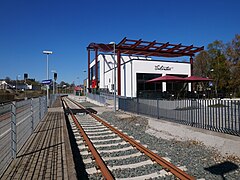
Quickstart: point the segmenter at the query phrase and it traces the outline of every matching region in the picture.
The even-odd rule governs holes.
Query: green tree
[[[207,50],[209,54],[212,59],[215,59],[220,56],[224,54],[225,46],[222,41],[218,40],[214,41],[213,43],[211,43],[207,46]]]
[[[210,76],[209,75],[210,69],[211,71],[210,62],[211,59],[207,51],[204,50],[202,51],[194,58],[193,67],[193,74],[197,76],[206,77]]]
[[[230,65],[230,73],[229,88],[235,97],[236,96],[240,96],[240,79],[238,78],[240,75],[240,35],[237,34],[231,42],[226,45],[226,55],[229,61]]]
[[[224,44],[221,40],[217,40],[209,44],[206,51],[202,51],[198,54],[194,60],[194,75],[211,77],[213,79],[214,87],[216,94],[221,91],[222,92],[230,94],[231,93],[240,96],[240,79],[238,78],[240,75],[240,35],[237,34],[230,43]]]
[[[67,87],[71,86],[67,83],[63,81],[61,81],[59,85],[61,87],[63,87],[65,85]]]
[[[208,50],[207,50],[210,56],[211,78],[213,78],[214,85],[215,89],[215,93],[218,94],[219,91],[225,93],[228,91],[229,87],[229,83],[230,75],[229,77],[230,71],[230,65],[226,58],[225,51],[225,43],[224,45],[222,41],[217,40],[212,43],[211,42],[208,46]]]
[[[5,79],[6,83],[10,83],[11,81],[10,77],[6,77]]]
[[[220,56],[213,59],[212,64],[212,78],[214,79],[215,85],[215,90],[217,94],[217,90],[219,90],[225,92],[228,90],[229,81],[230,77],[230,64],[226,59],[224,55],[220,55]]]
[[[233,94],[234,96],[238,96],[239,98],[240,94],[240,78],[237,77],[240,77],[240,61],[238,61],[236,65],[235,63],[234,66],[231,62],[231,70],[229,84],[229,88]]]
[[[232,43],[228,43],[226,46],[226,53],[228,60],[232,62],[233,64],[237,64],[240,60],[240,35],[236,34],[238,35],[235,35],[235,38],[230,42]]]

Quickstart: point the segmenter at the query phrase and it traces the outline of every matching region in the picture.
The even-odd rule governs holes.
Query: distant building
[[[74,94],[76,95],[80,95],[78,96],[83,95],[84,91],[84,89],[80,86],[75,86],[74,89]]]
[[[6,81],[4,80],[0,80],[0,89],[4,89],[3,90],[7,89],[8,85]]]
[[[20,90],[24,91],[24,90],[28,89],[28,86],[25,84],[17,84],[17,89]]]

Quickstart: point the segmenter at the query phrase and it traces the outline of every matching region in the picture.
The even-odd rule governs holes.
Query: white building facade
[[[146,82],[147,80],[155,78],[160,76],[171,75],[183,77],[187,77],[191,75],[191,66],[189,62],[177,62],[169,61],[155,60],[141,56],[127,56],[121,55],[120,63],[121,65],[121,78],[118,78],[117,67],[117,55],[111,54],[99,54],[97,60],[98,58],[98,88],[111,93],[112,93],[114,89],[114,64],[116,68],[116,90],[118,93],[118,79],[120,79],[121,83],[121,91],[120,96],[129,97],[137,97],[139,92],[140,92],[141,88],[148,89],[148,87],[153,86],[152,84]],[[155,90],[159,90],[163,92],[168,91],[168,87],[166,82],[162,82],[157,87],[155,84]],[[89,79],[94,80],[96,75],[94,74],[95,66],[96,61],[94,59],[90,64],[91,74]],[[188,88],[190,92],[191,87],[189,83]]]

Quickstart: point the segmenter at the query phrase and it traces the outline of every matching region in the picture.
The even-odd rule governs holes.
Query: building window
[[[146,81],[160,76],[162,75],[158,74],[153,74],[141,73],[137,73],[137,97],[150,98],[154,98],[160,93],[157,93],[162,91],[162,83],[146,83]]]

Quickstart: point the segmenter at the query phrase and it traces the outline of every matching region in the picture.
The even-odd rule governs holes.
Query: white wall
[[[142,73],[159,74],[159,76],[168,74],[169,75],[173,74],[178,75],[183,75],[190,76],[191,71],[189,63],[166,62],[162,61],[151,60],[151,58],[140,57],[134,56],[121,56],[121,96],[136,97],[137,86],[136,77],[136,73]],[[113,72],[114,62],[114,55],[106,55],[100,54],[98,57],[98,61],[100,61],[100,75],[99,79],[100,81],[99,88],[108,88],[110,92],[112,92],[111,88],[111,84],[114,84],[114,70]],[[95,66],[95,60],[93,60],[89,67]],[[117,74],[117,68],[116,69],[116,90],[117,88],[117,79],[118,81]],[[166,83],[163,83],[163,91],[166,90]],[[116,54],[115,59],[118,59]],[[117,67],[117,62],[116,62],[115,61]]]
[[[137,60],[133,60],[133,70],[132,69],[133,73],[132,72],[133,78],[132,76],[133,87],[132,91],[133,97],[136,97],[137,85],[136,78],[137,80],[136,75],[138,73],[144,73],[159,74],[159,76],[163,76],[167,74],[169,75],[173,74],[190,76],[190,72],[191,72],[189,63],[180,63],[172,62],[154,61],[156,60],[149,61]],[[166,83],[163,83],[163,91],[167,90],[166,89]],[[128,95],[132,93],[130,92],[126,94],[129,97]],[[127,91],[129,89],[128,86],[126,87]],[[157,69],[156,67],[157,65]]]

